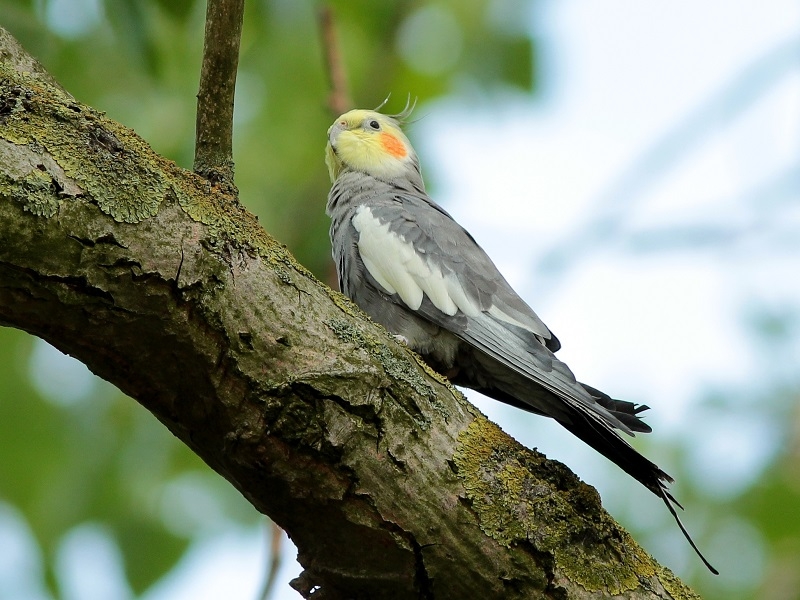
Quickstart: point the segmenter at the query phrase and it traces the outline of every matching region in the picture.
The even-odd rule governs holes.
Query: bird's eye
[[[374,130],[378,130],[380,129],[380,125],[378,121],[376,120],[371,120],[368,124],[370,128]]]

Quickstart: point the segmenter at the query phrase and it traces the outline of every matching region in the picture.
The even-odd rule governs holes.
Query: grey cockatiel
[[[370,110],[353,110],[339,117],[329,129],[326,159],[333,184],[326,208],[332,220],[330,234],[341,290],[378,322],[398,336],[453,382],[514,406],[552,418],[622,468],[663,500],[691,545],[712,572],[717,572],[702,556],[678,518],[673,505],[678,505],[665,486],[673,480],[620,437],[617,430],[630,434],[651,431],[638,415],[648,407],[616,400],[576,380],[570,369],[553,354],[561,347],[557,338],[510,286],[475,240],[426,194],[417,157],[397,119]]]

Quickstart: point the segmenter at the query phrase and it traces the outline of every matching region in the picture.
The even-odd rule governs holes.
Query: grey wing
[[[434,279],[427,286],[435,291],[435,278],[440,275],[445,279],[451,293],[458,294],[458,286],[462,289],[469,303],[462,311],[471,315],[470,306],[478,310],[473,313],[482,312],[510,326],[519,328],[522,335],[533,335],[550,350],[554,352],[560,348],[559,341],[535,313],[518,295],[508,283],[488,256],[467,231],[454,221],[449,214],[426,197],[404,194],[398,196],[394,203],[373,209],[374,215],[379,221],[388,225],[389,230],[414,249],[416,254],[429,263]],[[448,314],[447,305],[444,301],[440,307]],[[452,277],[457,278],[457,285],[452,281]],[[430,299],[437,305],[436,298]]]
[[[358,208],[352,219],[357,235],[356,250],[367,271],[392,301],[402,305],[424,319],[444,329],[512,371],[537,384],[570,406],[590,415],[604,424],[630,433],[630,429],[599,404],[576,379],[568,367],[552,354],[560,347],[558,341],[539,318],[508,284],[489,257],[467,232],[444,211],[423,195],[396,194],[390,199]],[[568,415],[552,402],[557,399],[544,400],[535,394],[531,397],[536,409],[556,417]]]
[[[415,349],[424,355],[434,355],[444,363],[452,360],[459,342],[436,324],[408,307],[387,282],[379,283],[366,266],[359,247],[360,234],[353,224],[353,211],[347,211],[339,219],[335,219],[331,228],[331,238],[333,250],[333,257],[337,268],[340,290],[352,300],[376,321],[380,323],[393,333],[402,336]]]

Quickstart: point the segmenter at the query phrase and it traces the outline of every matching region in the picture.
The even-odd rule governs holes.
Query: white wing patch
[[[492,305],[487,312],[492,316],[501,321],[524,329],[538,336],[544,336],[550,338],[546,328],[543,324],[543,330],[537,330],[531,327],[530,323],[524,323],[507,314],[494,305]]]
[[[363,205],[357,209],[352,222],[359,235],[358,245],[360,256],[370,274],[387,293],[399,295],[409,308],[417,311],[420,307],[425,294],[434,306],[449,316],[453,316],[460,310],[469,317],[477,317],[480,313],[480,309],[470,301],[455,274],[450,273],[445,276],[438,267],[425,258],[425,254],[419,252],[401,236],[389,230],[389,224],[382,224],[374,217],[370,208]]]

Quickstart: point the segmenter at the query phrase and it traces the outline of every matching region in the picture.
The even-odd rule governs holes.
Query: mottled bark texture
[[[155,153],[131,131],[70,98],[13,52],[2,50],[0,69],[0,322],[44,338],[141,403],[259,509],[284,527],[297,545],[304,572],[293,584],[303,595],[318,598],[696,598],[666,569],[656,564],[602,509],[597,493],[563,466],[519,445],[483,417],[456,392],[338,294],[320,284],[233,199]],[[15,43],[0,29],[0,49]]]

